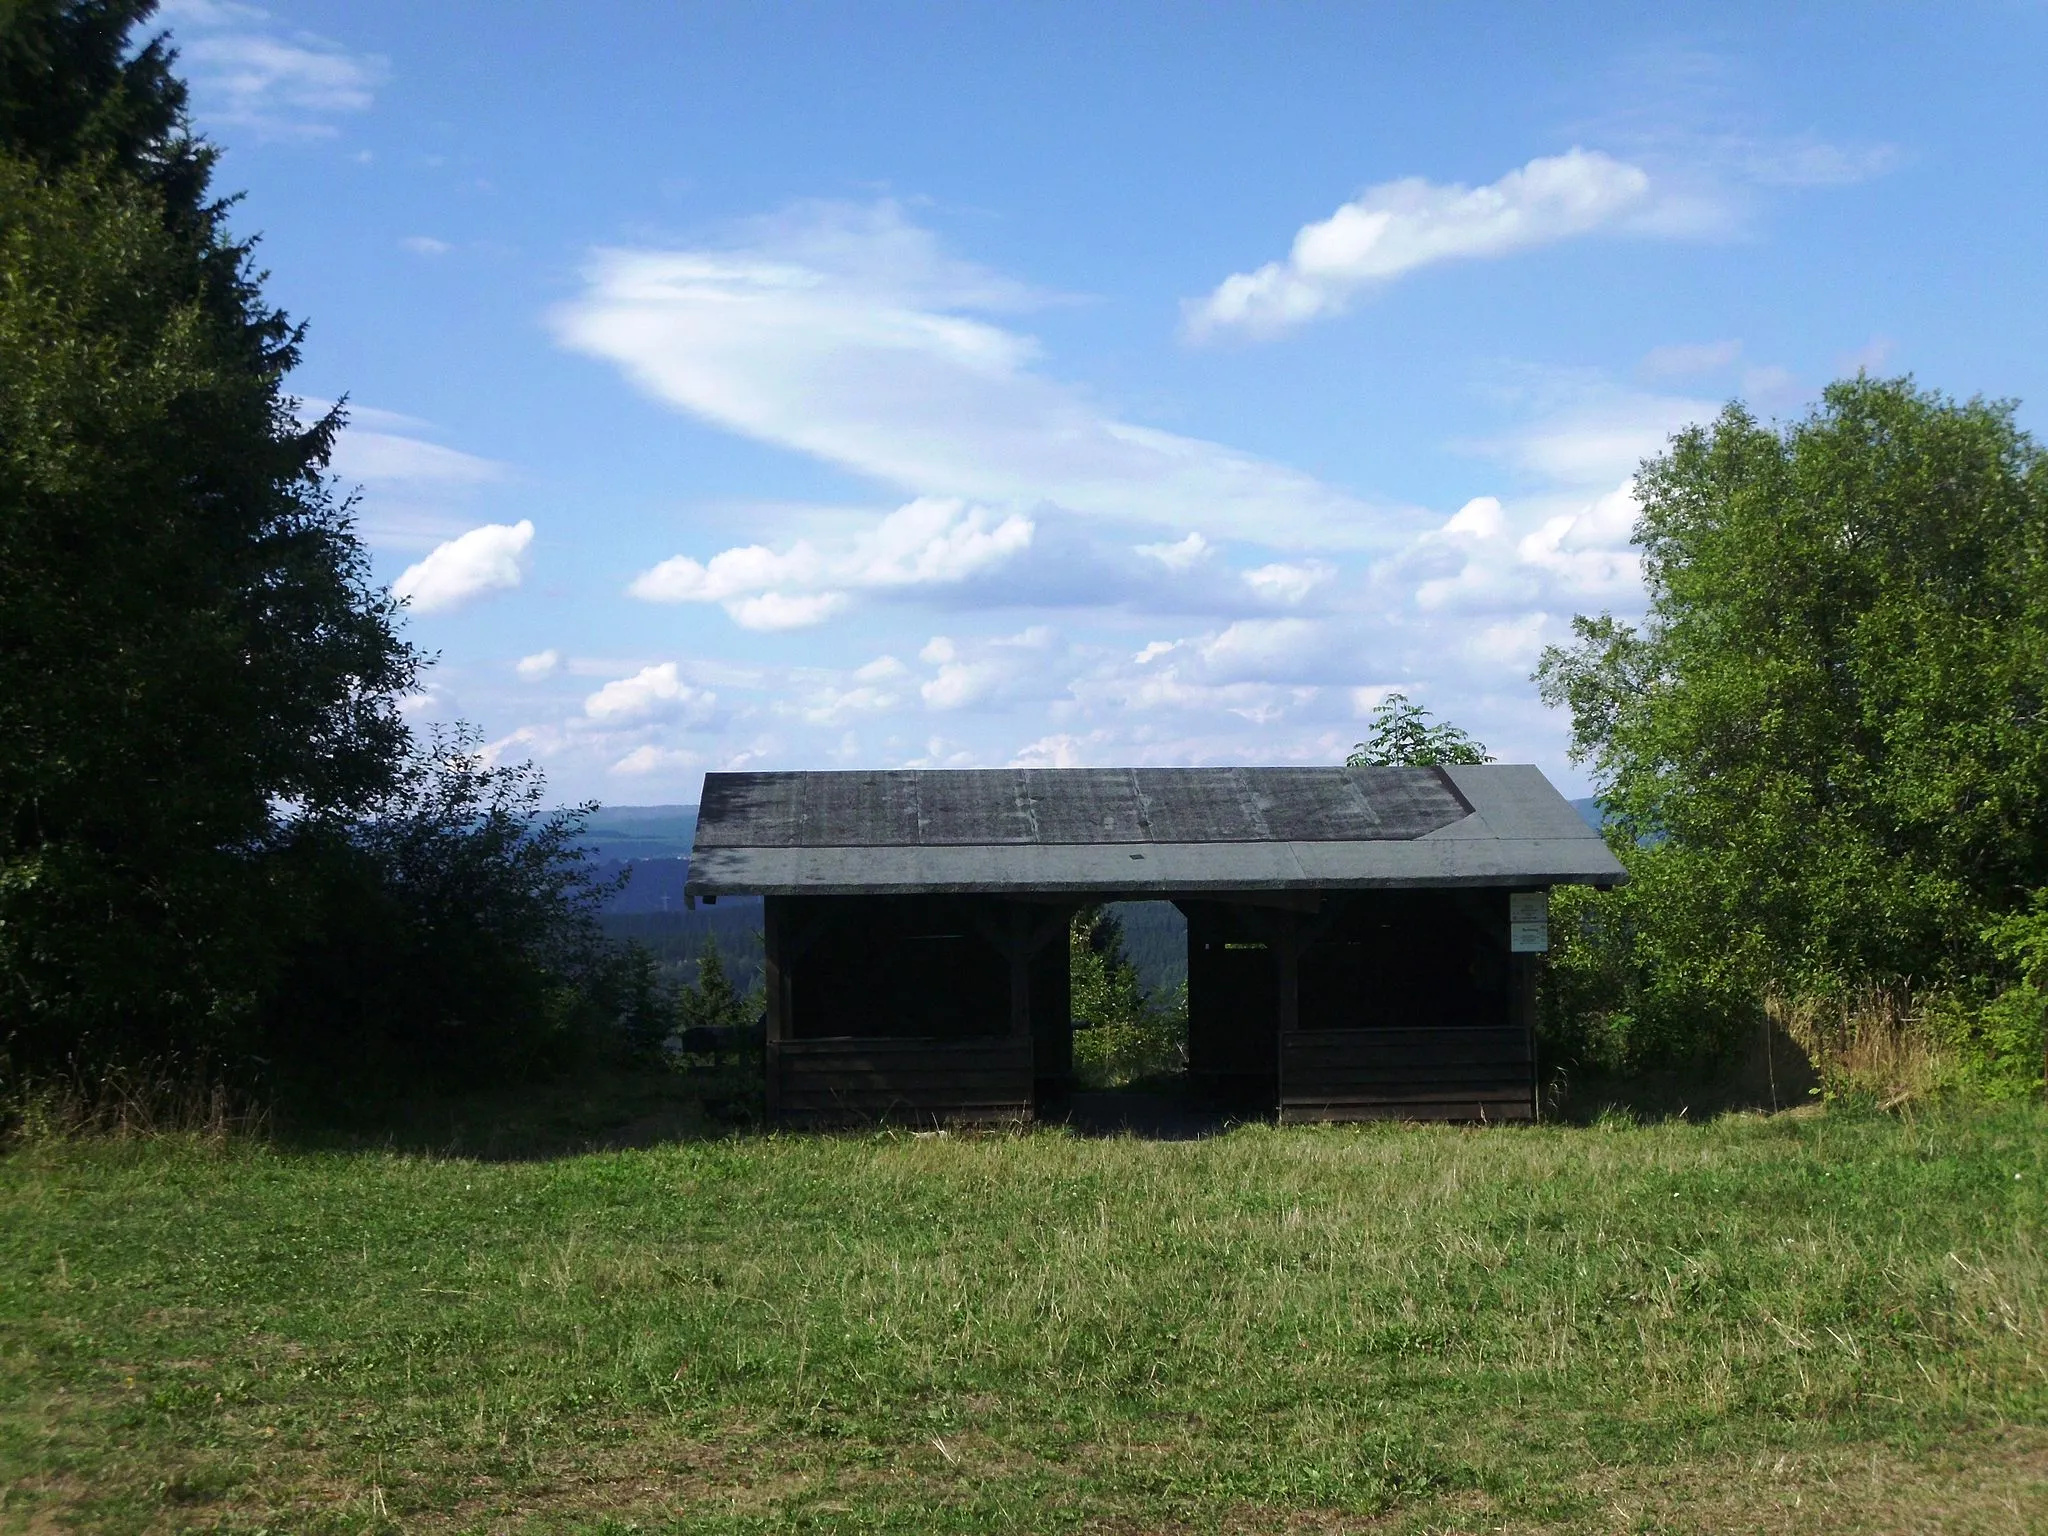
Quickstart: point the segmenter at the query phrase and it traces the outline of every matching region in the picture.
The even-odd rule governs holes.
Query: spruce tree
[[[707,932],[698,958],[696,979],[693,984],[683,989],[679,1001],[682,1027],[719,1029],[739,1027],[748,1022],[746,1000],[733,985],[726,971],[721,950],[714,935]]]
[[[233,236],[210,186],[216,152],[192,134],[171,51],[136,34],[153,7],[144,0],[14,0],[0,7],[0,1045],[19,1065],[106,1050],[147,1053],[227,1042],[270,976],[300,898],[272,849],[282,822],[348,818],[388,790],[408,740],[394,703],[419,666],[324,475],[340,415],[303,426],[283,383],[298,357],[300,330],[264,300],[250,242]]]

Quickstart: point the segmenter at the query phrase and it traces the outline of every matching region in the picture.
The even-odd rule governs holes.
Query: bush
[[[438,736],[410,761],[373,816],[353,822],[306,821],[289,829],[279,854],[293,864],[307,896],[300,937],[262,1014],[264,1052],[281,1086],[300,1092],[358,1094],[401,1080],[435,1088],[479,1085],[560,1071],[594,1046],[629,1046],[666,1024],[646,959],[605,939],[594,920],[611,887],[591,877],[578,839],[590,806],[543,811],[544,779],[532,765],[492,766],[469,731]]]
[[[1714,954],[1690,942],[1695,932],[1672,913],[1686,893],[1652,861],[1636,861],[1631,884],[1608,892],[1573,885],[1551,893],[1551,950],[1538,978],[1538,1030],[1541,1059],[1562,1068],[1603,1073],[1631,1073],[1671,1067],[1704,1068],[1725,1063],[1760,1024],[1765,993],[1760,970],[1740,952]]]

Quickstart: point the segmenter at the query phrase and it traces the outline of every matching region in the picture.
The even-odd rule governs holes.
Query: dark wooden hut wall
[[[1275,1105],[1284,1121],[1384,1118],[1525,1121],[1536,1114],[1530,963],[1508,952],[1506,891],[1396,892],[1333,894],[1313,913],[1241,903],[1189,902],[1189,1070],[1226,1101]]]
[[[767,934],[767,1075],[770,1113],[787,1124],[856,1124],[876,1121],[963,1122],[1028,1120],[1042,1091],[1033,1076],[1050,1068],[1063,1076],[1069,1062],[1051,1041],[1053,1011],[1068,1052],[1066,944],[1066,907],[977,897],[897,897],[862,900],[770,896],[763,905]]]

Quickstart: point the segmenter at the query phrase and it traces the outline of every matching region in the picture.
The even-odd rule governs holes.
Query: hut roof
[[[1621,883],[1625,874],[1601,839],[1533,766],[925,770],[707,774],[686,890],[689,895],[754,894],[1080,893],[1134,897],[1249,891]]]

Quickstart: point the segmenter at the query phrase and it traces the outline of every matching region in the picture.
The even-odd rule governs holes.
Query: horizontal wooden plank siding
[[[1289,1031],[1281,1037],[1280,1118],[1286,1122],[1391,1118],[1489,1121],[1534,1119],[1531,1045],[1525,1028],[1484,1028]]]
[[[1028,1120],[1032,1114],[1033,1055],[1030,1037],[1003,1036],[963,1040],[904,1038],[840,1038],[779,1041],[771,1049],[770,1071],[775,1077],[777,1118],[787,1124],[812,1125],[1001,1123]]]

